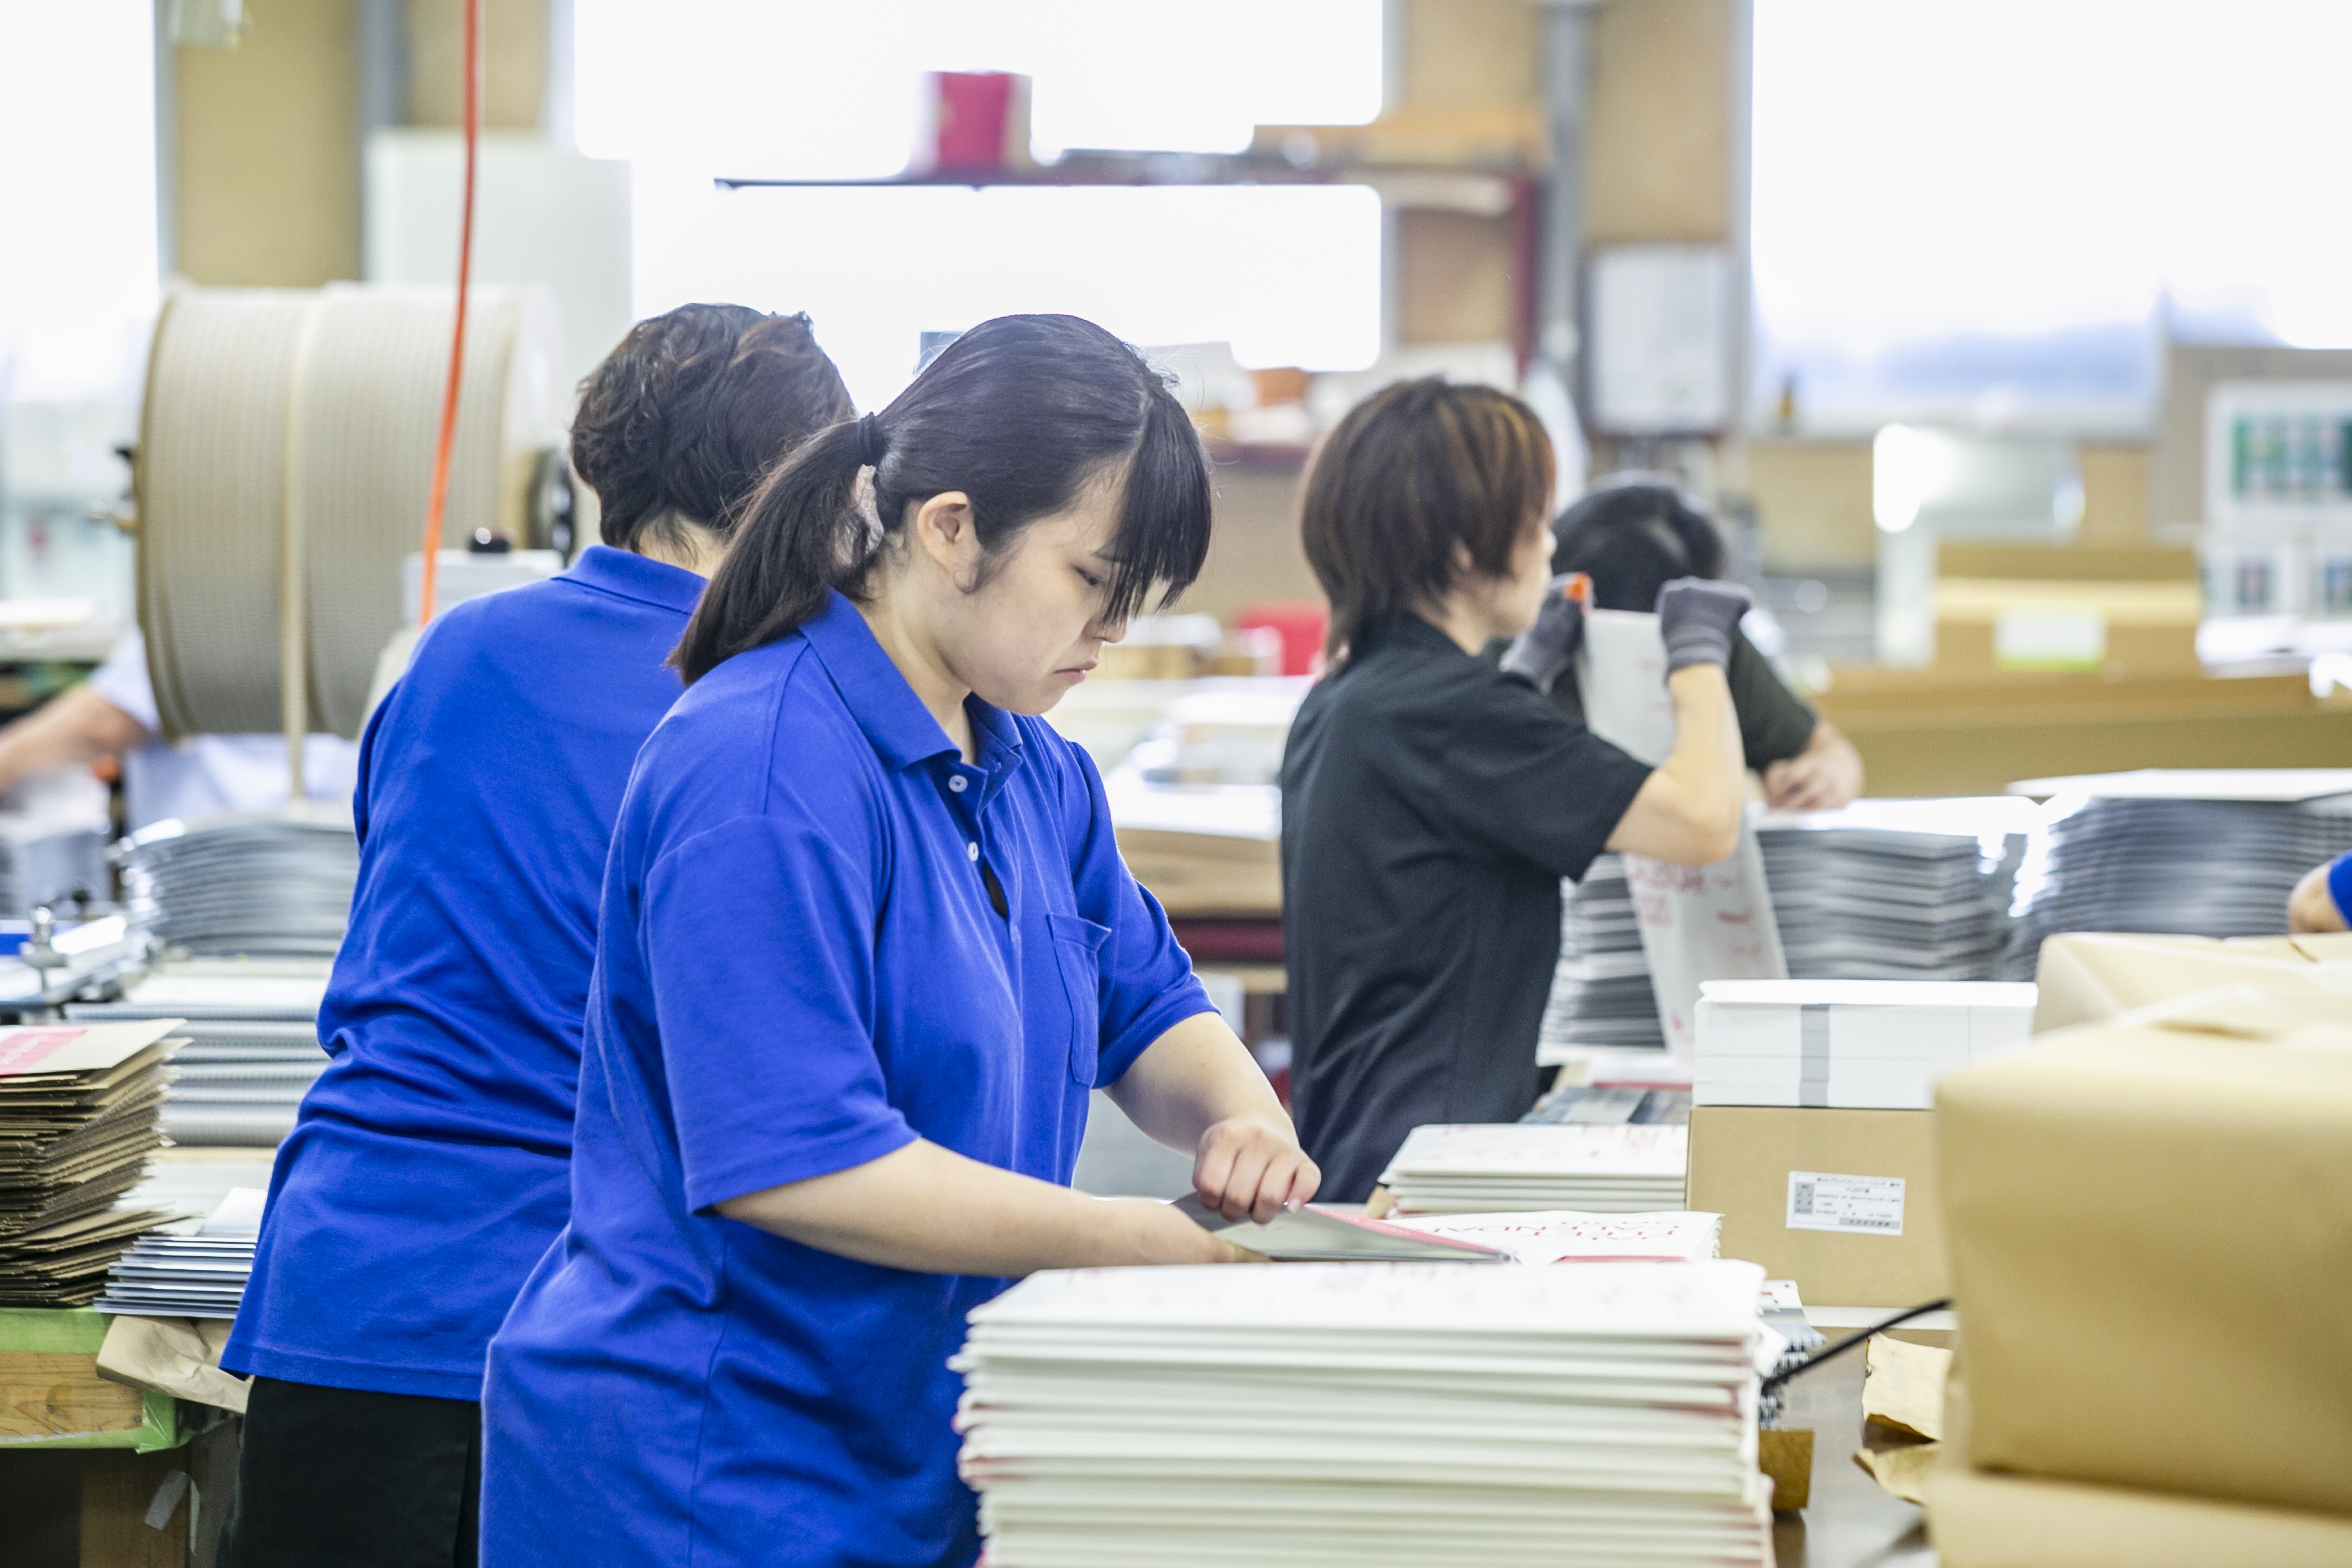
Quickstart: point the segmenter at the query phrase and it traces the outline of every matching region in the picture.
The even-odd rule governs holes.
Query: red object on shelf
[[[1282,674],[1290,677],[1319,674],[1329,618],[1322,605],[1306,602],[1279,602],[1244,606],[1234,618],[1236,630],[1273,629],[1282,638]]]
[[[1283,927],[1279,918],[1216,918],[1202,919],[1179,917],[1171,920],[1172,933],[1196,964],[1278,964],[1284,962]]]
[[[1034,168],[1030,149],[1029,78],[1008,72],[931,72],[929,121],[914,173],[982,175]]]

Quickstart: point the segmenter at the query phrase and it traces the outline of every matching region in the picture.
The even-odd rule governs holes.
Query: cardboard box
[[[1943,1568],[2214,1568],[2224,1564],[2265,1568],[2339,1568],[2352,1561],[2352,1519],[1976,1471],[1948,1462],[1937,1468],[1925,1484],[1928,1531]]]
[[[1967,1460],[1980,1468],[2352,1516],[2352,1027],[2295,1006],[2287,995],[2234,986],[2037,1039],[2035,1050],[1948,1074],[1937,1087],[1937,1145],[1954,1293],[1966,1322]]]
[[[1760,1262],[1770,1278],[1794,1279],[1807,1304],[1903,1308],[1948,1295],[1934,1149],[1934,1112],[1921,1111],[1739,1107],[1696,1107],[1691,1114],[1686,1207],[1722,1214],[1721,1256]]]

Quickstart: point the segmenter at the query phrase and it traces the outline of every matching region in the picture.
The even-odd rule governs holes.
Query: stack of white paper
[[[333,957],[344,932],[357,870],[357,847],[348,806],[310,803],[274,813],[225,815],[189,826],[173,820],[151,825],[127,840],[121,863],[126,898],[133,921],[172,947],[194,954]]]
[[[1401,1215],[1503,1213],[1562,1209],[1616,1214],[1678,1210],[1683,1206],[1687,1150],[1687,1125],[1512,1124],[1434,1124],[1413,1129],[1381,1178]]]
[[[1539,1266],[1610,1261],[1647,1262],[1690,1262],[1719,1257],[1720,1215],[1695,1212],[1597,1214],[1570,1211],[1531,1211],[1519,1213],[1409,1216],[1390,1221],[1392,1227],[1506,1252],[1522,1263]]]
[[[1761,1269],[1738,1261],[1637,1267],[1570,1265],[1543,1269],[1397,1264],[1094,1270],[1037,1274],[972,1313],[968,1343],[951,1364],[964,1375],[962,1475],[980,1493],[991,1568],[1192,1568],[1210,1563],[1300,1568],[1745,1564],[1771,1562],[1769,1485],[1756,1471],[1758,1368],[1780,1344],[1758,1320]]]
[[[2010,910],[2015,874],[2040,808],[2014,796],[1985,799],[1860,801],[1835,812],[1766,815],[1757,827],[1790,976],[1806,979],[1990,980],[1999,977],[2011,926]]]
[[[176,1033],[187,1039],[175,1060],[176,1075],[163,1109],[163,1129],[179,1145],[274,1146],[291,1131],[302,1097],[330,1062],[317,1038],[316,1016],[327,983],[321,967],[317,975],[186,973],[175,968],[155,973],[131,987],[119,1003],[68,1005],[68,1016],[78,1020],[126,1020],[167,1016],[188,1020]]]
[[[209,1216],[152,1230],[137,1240],[109,1273],[104,1295],[96,1304],[99,1310],[120,1316],[235,1319],[252,1268],[266,1195],[259,1188],[234,1188]]]
[[[1920,1110],[1933,1109],[1934,1082],[1946,1071],[2022,1047],[2031,1035],[2037,987],[2030,984],[1794,980],[1782,982],[1717,982],[1704,986],[1698,1011],[1698,1052],[1694,1089],[1695,1104]]]
[[[2007,972],[2031,979],[2043,938],[2064,931],[2132,931],[2227,937],[2279,933],[2284,930],[2286,900],[2301,875],[2352,847],[2352,770],[2146,770],[2133,773],[2025,781],[2011,787],[2021,794],[2053,795],[2046,825],[2035,833],[2019,877],[2020,920]]]

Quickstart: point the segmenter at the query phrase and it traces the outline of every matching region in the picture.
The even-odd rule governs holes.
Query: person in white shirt
[[[289,780],[284,738],[276,734],[198,735],[174,744],[163,740],[142,632],[135,626],[122,636],[88,681],[61,693],[40,709],[0,728],[0,795],[33,775],[121,756],[127,825],[133,831],[167,818],[193,821],[223,813],[269,809],[287,804]],[[312,799],[347,801],[354,789],[359,745],[331,734],[312,734],[302,747],[305,792]]]

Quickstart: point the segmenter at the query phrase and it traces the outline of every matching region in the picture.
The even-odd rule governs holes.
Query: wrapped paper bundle
[[[1968,1458],[1978,1468],[2352,1516],[2352,1028],[2249,988],[2219,990],[2041,1039],[2035,1050],[1950,1074],[1938,1084],[1937,1124],[1946,1233],[1957,1302],[1967,1323]]]

